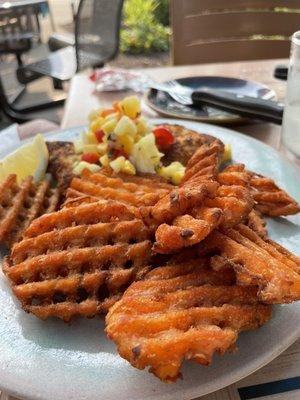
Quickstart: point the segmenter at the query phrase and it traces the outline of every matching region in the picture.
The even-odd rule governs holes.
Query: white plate
[[[184,379],[170,385],[164,384],[146,371],[140,371],[133,368],[117,354],[114,344],[106,338],[103,328],[103,322],[98,318],[91,320],[77,319],[69,326],[58,320],[41,321],[34,317],[23,312],[17,302],[12,297],[7,283],[1,274],[0,284],[0,388],[16,396],[29,399],[60,400],[113,400],[118,399],[123,400],[189,400],[222,388],[250,374],[276,357],[300,336],[300,303],[274,307],[274,317],[270,322],[257,331],[241,334],[238,342],[239,352],[215,357],[212,366],[206,367],[186,362],[182,370]],[[232,145],[234,161],[246,163],[249,168],[272,177],[293,196],[300,202],[299,172],[295,169],[276,152],[264,144],[230,130],[215,126],[192,122],[176,121],[200,132],[212,134]],[[294,252],[300,254],[300,217],[272,220],[268,225],[271,237],[278,241]],[[78,128],[47,137],[55,140],[70,140],[83,128]],[[168,120],[156,120],[160,122]]]

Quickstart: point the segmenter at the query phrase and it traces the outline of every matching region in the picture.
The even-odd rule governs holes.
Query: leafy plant
[[[170,22],[169,9],[169,0],[158,0],[156,9],[155,10],[155,16],[158,22],[165,26],[169,26]]]
[[[168,27],[162,25],[157,19],[156,12],[158,5],[158,0],[126,0],[124,7],[124,25],[121,34],[121,51],[128,53],[135,54],[148,53],[156,51],[166,51],[169,46],[169,39],[170,31]]]

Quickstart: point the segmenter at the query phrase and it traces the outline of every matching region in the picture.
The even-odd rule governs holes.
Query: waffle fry
[[[300,211],[300,207],[294,199],[290,196],[283,190],[278,187],[272,179],[264,177],[261,175],[251,172],[251,176],[250,183],[252,195],[257,204],[257,209],[263,214],[274,217],[281,216],[296,214]]]
[[[156,252],[169,254],[178,251],[184,247],[188,247],[200,242],[220,224],[223,215],[221,210],[217,208],[213,208],[201,207],[201,208],[193,210],[193,214],[196,215],[196,218],[190,215],[185,215],[174,218],[172,225],[166,224],[162,224],[156,229],[155,236],[156,241],[153,248]]]
[[[200,149],[191,160],[190,167],[187,172],[189,178],[179,190],[188,193],[190,186],[194,192],[197,187],[204,187],[204,183],[214,189],[208,192],[202,197],[195,195],[195,202],[188,201],[188,206],[179,208],[175,213],[171,214],[171,208],[167,203],[163,204],[163,200],[168,200],[167,196],[153,207],[151,213],[158,220],[163,220],[169,223],[163,223],[157,228],[155,236],[156,240],[154,250],[159,253],[172,253],[179,250],[184,247],[190,246],[200,242],[211,232],[219,226],[225,228],[232,227],[246,220],[253,207],[254,203],[253,199],[248,188],[235,183],[239,183],[236,179],[233,172],[229,171],[220,178],[221,187],[218,182],[220,174],[217,174],[217,147],[213,144],[208,153],[205,152],[204,163],[202,157],[203,153]],[[195,171],[196,177],[190,175],[189,171]],[[164,205],[163,213],[159,206]],[[183,215],[186,211],[187,215]]]
[[[70,188],[67,193],[67,198],[78,196],[86,195],[93,199],[101,200],[102,199],[107,199],[119,201],[136,207],[153,205],[160,199],[168,193],[169,193],[173,186],[165,183],[154,181],[149,178],[142,178],[136,177],[127,182],[119,177],[113,176],[108,176],[100,172],[93,174],[86,170],[83,173],[81,178],[75,178],[72,180]]]
[[[231,262],[237,274],[238,283],[242,285],[259,285],[259,290],[258,295],[261,300],[267,303],[288,303],[296,300],[300,300],[300,259],[276,243],[270,240],[264,240],[255,232],[245,225],[241,224],[232,229],[225,230],[224,232],[214,231],[205,241],[201,243],[200,254],[210,253],[214,252],[226,258]]]
[[[273,217],[296,214],[300,211],[300,207],[295,200],[290,197],[286,192],[278,187],[273,180],[253,172],[246,170],[244,164],[235,164],[227,167],[223,172],[219,174],[218,179],[219,183],[224,184],[237,184],[245,187],[249,187],[252,196],[256,204],[256,209],[263,214]]]
[[[96,203],[66,208],[54,213],[45,215],[35,220],[27,230],[24,240],[14,246],[10,257],[6,258],[3,269],[12,285],[13,292],[20,301],[25,311],[30,312],[43,319],[53,316],[69,321],[73,316],[78,315],[90,317],[100,313],[105,313],[114,302],[121,297],[122,292],[132,281],[141,277],[149,270],[152,243],[148,240],[151,235],[148,229],[124,204],[104,201]]]
[[[210,364],[214,353],[223,354],[234,347],[239,333],[244,330],[255,329],[267,322],[271,315],[271,306],[259,304],[256,293],[258,287],[239,287],[234,284],[234,277],[230,270],[217,272],[206,268],[208,261],[198,260],[191,263],[187,262],[155,269],[148,274],[145,280],[133,283],[127,290],[121,299],[110,310],[106,318],[106,330],[108,337],[116,343],[120,355],[131,363],[136,368],[143,369],[149,366],[151,372],[164,382],[174,382],[180,375],[180,368],[184,359],[193,360],[200,364],[206,365]]]
[[[20,186],[17,184],[16,175],[11,174],[0,186],[0,243],[4,244],[9,248],[15,243],[21,240],[24,231],[34,219],[45,213],[51,212],[57,210],[59,199],[59,193],[58,189],[51,189],[49,180],[45,180],[37,184],[33,183],[33,178],[29,177],[24,180]]]
[[[246,224],[249,228],[258,234],[261,238],[266,239],[268,235],[266,227],[266,221],[264,220],[259,210],[253,209],[249,214],[247,219]]]
[[[217,140],[209,144],[201,146],[194,154],[188,162],[186,166],[186,170],[181,185],[183,185],[188,181],[192,179],[196,179],[200,177],[206,179],[215,178],[217,174],[217,170],[220,159],[222,154],[223,147]]]

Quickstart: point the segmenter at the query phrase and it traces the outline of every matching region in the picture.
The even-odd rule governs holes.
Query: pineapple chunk
[[[84,169],[88,169],[90,171],[94,173],[99,171],[101,168],[99,165],[90,163],[83,161],[82,161],[78,163],[73,169],[74,174],[79,175],[81,174]]]
[[[83,148],[84,144],[82,138],[80,138],[74,141],[74,146],[75,152],[76,154],[80,154],[83,153]]]
[[[113,119],[118,119],[119,117],[119,112],[117,112],[115,113],[108,114],[104,119],[106,123],[107,122]]]
[[[102,155],[104,155],[107,151],[108,146],[107,143],[100,143],[102,144],[98,144],[97,147],[97,152]]]
[[[110,161],[107,154],[104,154],[103,156],[99,158],[99,162],[100,161],[102,166],[106,167],[110,165],[109,164]]]
[[[224,152],[223,155],[222,162],[228,162],[232,160],[232,148],[230,144],[225,144]]]
[[[114,132],[114,130],[118,122],[116,118],[113,118],[104,123],[101,128],[106,135],[108,135]]]
[[[117,139],[118,144],[120,144],[126,153],[126,154],[130,155],[133,149],[134,143],[134,138],[131,136],[125,135],[121,135],[123,136],[118,136]]]
[[[142,136],[150,132],[150,128],[147,123],[146,119],[142,117],[141,117],[137,119],[136,124],[137,130],[137,134]]]
[[[122,116],[122,117],[118,122],[116,126],[114,131],[117,136],[120,136],[129,135],[133,137],[136,135],[137,131],[137,127],[133,121],[127,116]]]
[[[159,165],[161,157],[165,154],[159,152],[156,146],[154,134],[150,133],[139,140],[133,147],[132,153],[130,159],[135,166],[139,172],[146,173],[155,173],[155,168]]]
[[[158,169],[157,173],[164,178],[171,181],[174,185],[179,185],[183,177],[185,172],[185,168],[181,163],[176,161],[177,162],[172,162],[171,164],[166,167],[162,167]]]
[[[98,145],[94,144],[84,144],[83,147],[83,153],[98,153]]]
[[[93,120],[90,124],[90,129],[93,133],[100,129],[104,123],[105,121],[105,119],[101,117],[97,117],[97,118]]]
[[[141,112],[141,106],[139,98],[136,96],[127,96],[129,97],[125,97],[120,103],[120,104],[125,115],[132,119],[134,119],[138,117]]]
[[[133,164],[128,160],[126,160],[121,170],[121,172],[131,175],[135,175],[136,174],[136,170]]]
[[[124,166],[126,160],[124,156],[119,156],[114,160],[109,163],[110,167],[117,173],[119,173],[122,169]]]
[[[82,137],[83,145],[88,144],[98,144],[97,138],[96,137],[94,133],[90,130],[83,134]]]
[[[104,110],[101,108],[99,109],[95,109],[90,112],[88,116],[88,120],[91,122],[95,119],[99,117],[102,114],[100,113]]]

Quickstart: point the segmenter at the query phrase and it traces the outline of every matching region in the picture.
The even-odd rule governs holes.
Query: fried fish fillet
[[[180,125],[172,124],[163,124],[163,126],[169,129],[172,133],[174,137],[175,141],[173,145],[168,149],[164,151],[165,155],[162,159],[163,165],[168,165],[174,161],[179,161],[185,166],[191,158],[200,146],[207,145],[217,141],[220,146],[220,150],[223,156],[224,150],[224,146],[222,142],[214,137],[210,135],[204,134],[191,130]]]
[[[13,247],[11,255],[5,259],[3,270],[11,283],[13,292],[20,302],[25,311],[30,312],[42,319],[52,316],[58,317],[66,321],[77,315],[91,317],[100,313],[105,313],[114,302],[119,299],[127,286],[134,280],[140,278],[149,270],[152,244],[149,238],[150,232],[143,222],[135,217],[134,212],[120,202],[101,202],[65,208],[57,212],[45,215],[35,220],[27,230],[24,239]]]
[[[158,268],[150,272],[144,280],[132,284],[127,290],[120,301],[113,306],[106,317],[106,330],[108,337],[116,343],[120,355],[131,363],[136,368],[143,369],[149,366],[151,372],[164,382],[174,382],[180,375],[180,368],[184,359],[193,360],[200,364],[206,365],[210,364],[214,353],[222,354],[234,348],[239,332],[258,328],[269,320],[271,316],[271,308],[267,305],[260,304],[257,298],[257,286],[249,287],[235,286],[234,275],[231,270],[224,270],[216,272],[208,268],[209,260],[196,260]]]
[[[238,283],[242,285],[259,285],[258,297],[263,301],[270,304],[281,303],[288,303],[293,301],[300,300],[300,259],[278,244],[270,240],[263,239],[246,225],[240,224],[234,228],[222,231],[217,230],[211,233],[199,247],[201,254],[214,253],[224,257],[231,262],[237,274]]]
[[[18,186],[16,175],[12,174],[7,177],[5,181],[0,184],[0,243],[6,245],[9,249],[15,243],[21,240],[24,231],[34,219],[45,213],[54,211],[58,208],[59,198],[59,193],[58,189],[52,189],[50,185],[50,180],[48,179],[38,183],[34,183],[32,177],[28,177]]]
[[[48,149],[49,154],[48,171],[54,178],[57,182],[57,185],[62,193],[65,193],[66,189],[68,188],[71,181],[74,176],[73,171],[73,166],[74,162],[79,160],[79,156],[75,152],[74,143],[70,142],[60,141],[54,141],[52,142],[46,142]]]

